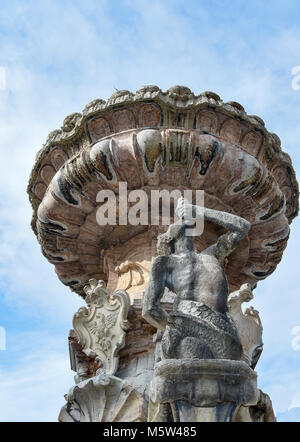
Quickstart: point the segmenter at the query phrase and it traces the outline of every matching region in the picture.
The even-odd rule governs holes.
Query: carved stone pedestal
[[[62,407],[59,417],[60,422],[135,422],[146,421],[148,404],[148,391],[153,371],[157,331],[141,318],[141,305],[142,293],[138,296],[129,298],[128,293],[120,289],[110,295],[103,281],[90,280],[85,287],[87,307],[81,307],[74,316],[73,320],[74,330],[70,331],[69,340],[70,360],[72,370],[76,372],[75,380],[76,384],[65,396],[67,403]]]
[[[241,405],[255,405],[259,398],[259,392],[257,388],[257,375],[244,361],[197,359],[184,360],[174,359],[168,359],[160,362],[155,366],[151,389],[151,405],[149,409],[149,421],[164,421],[167,411],[167,403],[171,409],[174,421],[189,422],[202,422],[206,421],[215,422],[228,422],[233,420],[235,413]]]

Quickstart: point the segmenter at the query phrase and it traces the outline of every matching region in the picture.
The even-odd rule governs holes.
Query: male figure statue
[[[151,269],[149,283],[145,294],[143,306],[143,317],[151,324],[161,330],[165,330],[162,341],[162,359],[225,359],[240,360],[242,355],[242,346],[235,326],[227,311],[228,283],[221,264],[225,257],[231,254],[250,229],[250,223],[241,217],[223,212],[191,205],[182,198],[178,202],[176,211],[182,221],[171,225],[166,233],[158,237],[158,252],[161,254],[154,259]],[[203,216],[204,209],[204,219],[215,223],[225,228],[227,232],[219,237],[217,242],[200,253],[196,251],[192,236],[186,235],[186,229],[191,227],[191,220]],[[160,300],[166,287],[176,294],[172,312],[169,316],[160,306]]]

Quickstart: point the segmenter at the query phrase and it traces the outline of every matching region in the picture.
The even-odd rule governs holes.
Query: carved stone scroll
[[[78,336],[79,341],[85,354],[90,357],[94,357],[97,362],[101,362],[105,372],[112,375],[116,372],[118,365],[118,352],[125,346],[125,335],[130,326],[127,317],[130,301],[129,297],[126,291],[122,290],[118,290],[111,295],[109,293],[104,282],[91,279],[84,289],[86,295],[86,302],[88,306],[80,308],[73,318],[73,326]]]
[[[244,313],[242,310],[242,304],[245,302],[249,302],[253,297],[253,293],[249,284],[243,284],[240,289],[230,294],[228,298],[229,313],[236,325],[243,349],[243,359],[254,369],[262,352],[263,345],[262,336],[263,329],[259,315],[257,310],[252,307],[246,309]]]

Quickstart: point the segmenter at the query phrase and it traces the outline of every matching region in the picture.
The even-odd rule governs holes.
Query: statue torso
[[[228,285],[226,276],[219,262],[214,255],[205,252],[199,253],[195,252],[191,252],[179,254],[173,254],[168,257],[167,276],[167,285],[177,296],[177,300],[176,304],[180,310],[180,301],[193,301],[206,304],[214,310],[223,313],[227,311],[227,307]]]

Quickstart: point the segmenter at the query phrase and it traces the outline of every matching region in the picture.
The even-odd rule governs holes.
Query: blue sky
[[[0,17],[0,67],[5,67],[6,87],[0,90],[0,147],[1,151],[0,196],[0,325],[6,329],[6,350],[0,350],[0,386],[1,396],[0,421],[55,421],[64,400],[63,396],[73,384],[73,374],[69,368],[67,338],[73,314],[83,302],[59,282],[52,267],[41,254],[37,240],[30,229],[31,209],[26,193],[27,182],[36,153],[42,146],[49,132],[60,127],[65,116],[73,112],[81,111],[88,102],[96,98],[106,99],[117,89],[137,90],[144,84],[157,84],[163,91],[176,84],[186,85],[196,93],[206,90],[216,91],[225,101],[239,101],[249,114],[257,114],[265,120],[267,128],[280,136],[283,148],[292,158],[296,173],[300,177],[300,91],[292,88],[292,67],[300,65],[300,6],[298,0],[274,1],[160,0],[108,0],[73,1],[59,0],[28,1],[1,0]],[[264,352],[257,367],[260,387],[270,395],[280,419],[300,420],[300,351],[292,348],[292,328],[300,325],[299,270],[300,222],[296,219],[291,226],[291,236],[282,261],[273,275],[258,284],[252,303],[260,312],[264,327]]]

